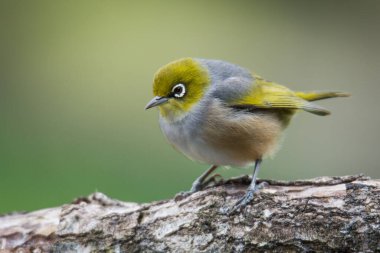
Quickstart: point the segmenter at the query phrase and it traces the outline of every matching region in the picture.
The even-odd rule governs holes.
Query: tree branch
[[[217,183],[213,186],[189,196],[145,204],[129,203],[111,199],[101,193],[95,193],[87,197],[79,198],[72,203],[59,207],[24,213],[13,213],[0,216],[0,252],[175,252],[243,252],[260,251],[287,252],[308,252],[312,251],[329,252],[380,252],[380,180],[373,180],[358,174],[358,176],[328,177],[288,182],[284,181],[264,180],[270,184],[258,193],[252,203],[239,213],[229,216],[225,214],[226,208],[231,207],[243,194],[250,181],[249,177],[241,177]]]

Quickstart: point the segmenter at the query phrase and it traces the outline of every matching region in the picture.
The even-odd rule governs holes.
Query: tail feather
[[[349,97],[350,95],[349,93],[339,92],[295,92],[296,96],[308,101],[312,101],[330,98],[339,97]]]
[[[323,107],[313,103],[307,102],[305,102],[305,105],[301,108],[305,111],[315,114],[315,115],[324,116],[331,114],[329,110],[328,110]]]
[[[307,102],[306,101],[312,101],[330,98],[339,97],[346,97],[350,96],[350,94],[341,92],[295,92],[296,96],[297,96],[305,100],[306,100],[304,105],[302,109],[308,112],[318,115],[323,116],[331,114],[328,110],[320,106],[313,103]]]

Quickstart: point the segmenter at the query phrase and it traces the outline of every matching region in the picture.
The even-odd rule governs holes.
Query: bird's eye
[[[172,92],[174,96],[175,97],[180,98],[184,96],[186,92],[186,89],[184,84],[180,83],[176,85],[172,88]]]

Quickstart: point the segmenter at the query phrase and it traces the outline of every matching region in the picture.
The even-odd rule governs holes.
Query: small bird
[[[215,169],[220,166],[230,166],[241,167],[254,166],[252,180],[245,194],[233,207],[233,211],[243,208],[252,200],[256,191],[260,188],[256,183],[257,177],[262,160],[276,152],[283,131],[288,125],[293,115],[300,109],[321,116],[329,115],[329,111],[310,101],[336,97],[346,97],[350,94],[339,92],[295,92],[282,85],[266,80],[242,67],[224,61],[218,60],[191,58],[184,58],[169,63],[158,70],[154,76],[153,87],[154,98],[146,105],[145,110],[157,106],[160,114],[159,121],[161,130],[171,145],[189,158],[212,166],[193,182],[190,193],[198,191],[206,186],[206,180]]]

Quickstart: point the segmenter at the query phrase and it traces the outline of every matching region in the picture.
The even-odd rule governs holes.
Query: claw
[[[206,187],[207,186],[212,183],[214,183],[214,185],[218,183],[220,183],[224,181],[223,177],[219,174],[215,174],[202,184],[202,188]],[[218,179],[219,177],[219,181]]]
[[[174,196],[174,201],[182,201],[180,200],[184,199],[192,194],[194,192],[188,191],[182,191],[178,193]]]
[[[229,216],[238,211],[240,211],[250,203],[254,198],[254,194],[258,191],[268,186],[268,184],[267,182],[263,182],[254,187],[253,189],[249,188],[244,196],[236,202],[234,206],[227,211],[227,215],[229,215]]]
[[[259,183],[256,188],[258,189],[256,190],[260,190],[265,188],[269,186],[269,183],[264,181],[264,182]]]
[[[253,199],[254,193],[257,191],[255,190],[248,190],[244,196],[236,202],[234,206],[228,210],[227,214],[230,216],[236,212],[241,211],[241,209],[248,205]]]
[[[202,190],[206,185],[204,182],[207,178],[214,170],[218,168],[218,166],[217,165],[213,165],[207,170],[193,182],[192,186],[190,190],[191,194],[192,193]],[[209,180],[205,181],[208,182],[208,181]]]

